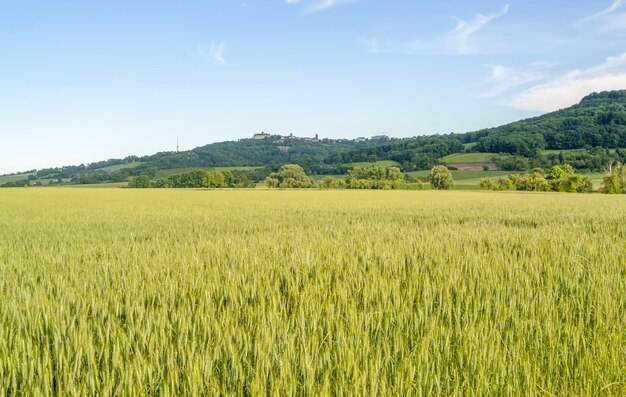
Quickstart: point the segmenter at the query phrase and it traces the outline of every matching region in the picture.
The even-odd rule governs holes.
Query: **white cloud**
[[[624,4],[624,0],[615,0],[610,6],[592,15],[582,19],[577,23],[580,25],[584,25],[586,26],[591,24],[596,25],[599,30],[617,30],[626,29],[626,12],[618,12]]]
[[[197,52],[200,56],[210,61],[214,64],[220,66],[225,64],[225,59],[224,54],[226,45],[224,41],[220,41],[219,43],[211,43],[210,46],[198,46]]]
[[[593,92],[609,90],[626,89],[626,52],[614,57],[607,58],[604,63],[587,69],[578,69],[567,72],[564,75],[534,86],[521,92],[513,98],[509,105],[517,109],[550,112],[576,104],[585,96]]]
[[[381,43],[379,39],[375,38],[363,41],[365,45],[371,53],[402,53],[426,55],[437,54],[453,54],[462,55],[479,54],[480,50],[477,44],[476,39],[478,33],[494,20],[507,14],[510,8],[509,4],[506,4],[501,11],[485,15],[481,14],[476,14],[474,18],[470,20],[463,20],[457,19],[457,24],[452,30],[439,37],[428,39],[417,39],[407,42],[387,42]]]
[[[581,23],[585,23],[591,21],[596,20],[611,14],[618,10],[622,5],[623,1],[624,0],[615,0],[609,7],[592,15],[585,18],[580,21]]]
[[[522,71],[500,65],[490,65],[491,71],[489,78],[482,83],[491,86],[487,91],[483,92],[481,96],[486,97],[494,97],[499,96],[513,88],[518,87],[538,81],[544,77],[540,74],[532,71]]]
[[[507,14],[511,5],[506,4],[501,12],[494,13],[487,15],[477,14],[474,19],[469,21],[459,20],[455,29],[451,32],[449,34],[450,39],[455,43],[457,53],[462,54],[468,54],[477,53],[478,49],[475,40],[476,33],[483,29],[487,24],[496,19]]]
[[[311,13],[323,11],[330,8],[341,4],[345,4],[354,2],[359,0],[319,0],[312,2],[304,0],[304,2],[309,4],[309,5],[304,8],[304,13]],[[295,5],[303,3],[302,0],[285,0],[286,4],[291,5]]]

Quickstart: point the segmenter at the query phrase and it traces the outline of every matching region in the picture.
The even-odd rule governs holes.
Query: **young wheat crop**
[[[57,189],[4,189],[0,196],[0,394],[7,395],[460,395],[625,395],[626,387],[626,196],[411,191],[209,191]]]

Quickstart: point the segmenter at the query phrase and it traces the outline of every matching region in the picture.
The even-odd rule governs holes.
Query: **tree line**
[[[210,170],[195,170],[189,172],[181,173],[162,178],[152,181],[150,177],[146,175],[141,175],[130,179],[128,186],[130,188],[210,188],[214,189],[221,188],[253,188],[257,185],[244,173],[234,173],[230,171]]]
[[[312,188],[331,189],[369,189],[374,190],[423,189],[424,181],[412,178],[402,172],[399,168],[394,166],[390,167],[377,166],[369,167],[355,167],[349,170],[345,178],[338,178],[334,176],[327,176],[318,181],[308,175],[300,165],[294,164],[287,164],[282,166],[275,172],[270,173],[264,180],[265,186],[271,189],[279,188],[284,189],[308,189]],[[257,185],[243,172],[238,173],[216,170],[196,170],[153,180],[146,175],[130,178],[128,188],[253,188]],[[433,166],[428,180],[433,189],[444,190],[454,187],[452,175],[449,169],[443,165]]]
[[[424,185],[423,180],[415,179],[404,173],[397,166],[386,167],[382,166],[362,167],[355,167],[349,170],[344,178],[337,178],[333,176],[326,176],[317,183],[305,173],[304,169],[297,164],[281,166],[279,171],[270,175],[265,181],[265,185],[270,188],[306,188],[339,189],[378,190],[389,190],[408,189],[410,181],[412,189],[423,189]],[[442,165],[437,165],[432,168],[428,179],[433,189],[442,190],[451,189],[454,185],[452,174],[448,168]]]
[[[414,179],[401,171],[399,167],[392,166],[352,167],[343,179],[328,175],[319,181],[314,180],[299,164],[282,165],[277,171],[268,174],[263,183],[269,188],[298,189],[320,188],[325,189],[361,189],[384,190],[409,189],[409,182],[412,188],[421,190],[424,186],[424,181]],[[506,178],[496,180],[482,179],[479,185],[481,189],[501,191],[505,190],[586,193],[592,192],[593,186],[588,178],[575,172],[573,167],[567,164],[553,166],[547,174],[542,168],[535,168],[531,173],[510,175]],[[130,178],[128,188],[207,188],[211,189],[228,188],[255,188],[257,183],[247,175],[260,170],[246,170],[224,171],[214,170],[197,170],[176,174],[155,180],[147,175],[141,175]],[[604,176],[601,191],[610,194],[626,193],[626,166],[619,163],[607,163],[608,171]],[[430,174],[426,181],[436,190],[445,190],[453,188],[454,184],[452,173],[445,165],[437,165],[432,167]],[[1,187],[10,187],[33,186],[28,178],[20,181],[6,183]],[[267,173],[268,169],[262,169],[261,173]],[[34,180],[34,175],[29,175]]]
[[[464,147],[461,142],[458,136],[454,134],[449,135],[431,136],[425,136],[391,142],[378,146],[340,153],[335,153],[324,160],[324,164],[340,164],[366,162],[372,162],[388,160],[394,161],[400,164],[401,170],[407,172],[411,171],[429,169],[436,165],[440,164],[440,158],[463,151]]]
[[[507,171],[523,171],[538,168],[548,169],[556,165],[562,165],[569,164],[575,169],[582,172],[603,172],[609,162],[614,164],[626,161],[626,150],[622,149],[613,150],[597,147],[599,148],[584,149],[569,151],[563,151],[556,153],[543,154],[530,158],[518,155],[504,154],[500,154],[493,157],[492,160],[498,168]]]
[[[593,186],[588,177],[576,173],[570,165],[565,165],[561,166],[554,166],[547,175],[542,168],[535,168],[531,173],[525,174],[512,174],[506,179],[500,179],[495,181],[490,179],[482,179],[480,182],[480,188],[487,190],[494,190],[498,191],[503,190],[533,191],[554,192],[585,193],[589,193],[593,190]]]

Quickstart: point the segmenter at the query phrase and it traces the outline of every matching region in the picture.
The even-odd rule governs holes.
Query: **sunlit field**
[[[476,192],[393,191],[247,191],[72,189],[3,189],[0,193],[0,395],[360,395],[429,395],[618,396],[626,394],[626,196]]]

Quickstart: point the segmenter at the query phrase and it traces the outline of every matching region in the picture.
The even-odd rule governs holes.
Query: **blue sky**
[[[178,136],[183,150],[215,141],[238,139],[260,132],[328,137],[354,137],[385,133],[398,137],[437,133],[462,132],[498,125],[571,105],[591,91],[626,88],[626,0],[576,0],[445,1],[429,2],[402,0],[143,0],[71,1],[25,0],[0,3],[0,20],[0,174],[21,170],[81,163],[174,149]]]

